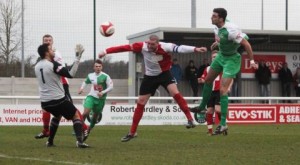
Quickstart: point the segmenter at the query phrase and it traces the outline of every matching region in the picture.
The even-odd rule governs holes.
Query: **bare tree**
[[[9,64],[17,63],[18,59],[16,55],[20,49],[21,47],[21,37],[20,22],[22,11],[21,5],[14,2],[16,1],[12,0],[0,0],[0,63],[4,63],[7,69]]]

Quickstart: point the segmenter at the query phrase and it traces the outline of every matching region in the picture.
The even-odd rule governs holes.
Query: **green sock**
[[[93,116],[90,121],[90,129],[91,129],[95,126],[95,122]]]
[[[221,126],[226,126],[226,120],[228,109],[228,95],[221,95],[220,99],[221,107]]]
[[[202,96],[202,100],[199,106],[200,110],[201,110],[205,109],[211,95],[212,91],[213,84],[209,84],[205,83],[203,89]]]

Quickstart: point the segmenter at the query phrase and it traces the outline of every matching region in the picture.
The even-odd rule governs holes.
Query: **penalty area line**
[[[0,158],[13,159],[25,160],[36,161],[45,162],[58,163],[62,164],[77,165],[92,165],[94,164],[84,163],[79,163],[67,161],[58,161],[47,159],[42,159],[31,157],[23,157],[13,156],[5,155],[0,153]]]

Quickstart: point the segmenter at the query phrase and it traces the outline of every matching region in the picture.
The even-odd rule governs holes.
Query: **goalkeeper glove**
[[[75,54],[76,52],[75,56],[76,60],[80,61],[81,58],[84,51],[84,49],[82,45],[81,44],[77,44],[75,48]]]

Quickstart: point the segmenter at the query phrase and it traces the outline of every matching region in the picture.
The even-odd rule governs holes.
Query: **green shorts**
[[[105,103],[105,99],[99,99],[92,96],[87,96],[85,100],[84,101],[84,108],[90,109],[91,110],[95,113],[102,113]]]
[[[233,54],[235,55],[226,56],[222,55],[219,51],[216,57],[213,62],[212,61],[211,67],[214,71],[219,72],[217,73],[223,72],[222,74],[222,78],[235,78],[237,73],[240,71],[241,63],[241,56],[239,53]]]

